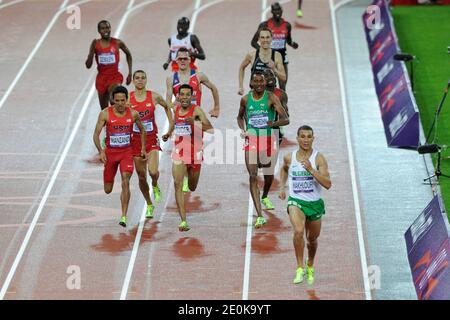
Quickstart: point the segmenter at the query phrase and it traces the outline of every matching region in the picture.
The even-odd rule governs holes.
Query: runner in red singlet
[[[96,87],[98,94],[100,106],[102,110],[108,107],[111,97],[111,93],[116,86],[122,84],[123,77],[119,70],[120,53],[119,48],[126,54],[129,72],[126,81],[127,86],[131,83],[132,65],[132,57],[129,50],[123,41],[111,37],[111,27],[109,21],[103,20],[98,23],[98,31],[101,35],[101,39],[94,39],[91,44],[88,56],[85,64],[88,69],[92,67],[94,55],[97,65],[98,74],[96,78]]]
[[[141,151],[142,147],[141,143],[140,130],[134,125],[132,143],[133,151],[133,157],[139,179],[139,187],[147,203],[147,218],[152,218],[154,206],[151,201],[149,191],[149,186],[147,182],[147,169],[151,177],[155,203],[160,202],[161,193],[158,184],[159,173],[158,169],[159,163],[159,151],[161,151],[158,136],[158,129],[155,117],[155,108],[158,104],[163,107],[167,116],[169,124],[168,132],[162,136],[163,141],[167,141],[173,131],[173,120],[170,108],[162,97],[156,92],[150,90],[146,90],[147,78],[146,73],[142,70],[136,70],[133,75],[133,81],[135,90],[130,93],[130,102],[132,109],[138,112],[142,123],[147,133],[146,144],[146,159],[141,158]]]
[[[104,181],[104,191],[108,194],[112,192],[114,183],[115,176],[119,167],[121,172],[122,182],[121,203],[122,215],[119,224],[126,228],[128,206],[130,198],[130,194],[129,181],[132,175],[134,167],[133,164],[131,139],[133,132],[133,125],[136,124],[141,133],[141,142],[143,146],[146,146],[146,137],[145,130],[140,120],[138,113],[127,106],[128,92],[126,88],[122,86],[117,86],[112,93],[114,104],[100,112],[93,136],[94,143],[100,155],[100,159],[104,164],[104,171],[103,175]],[[106,125],[106,148],[102,149],[100,142],[100,133]],[[145,147],[141,148],[141,157],[146,158]]]
[[[187,173],[188,179],[188,184],[190,191],[195,191],[199,180],[202,160],[203,160],[203,132],[213,133],[213,128],[210,122],[200,107],[192,103],[192,97],[193,89],[189,84],[184,84],[180,87],[178,98],[179,103],[176,108],[175,113],[175,134],[174,149],[172,155],[173,164],[172,169],[177,207],[181,218],[181,222],[179,226],[179,231],[187,231],[190,229],[186,221],[186,212],[182,187],[183,183],[183,178]]]

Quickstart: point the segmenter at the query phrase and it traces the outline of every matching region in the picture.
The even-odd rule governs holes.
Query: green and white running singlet
[[[248,98],[247,100],[246,111],[247,131],[249,135],[256,136],[272,136],[272,128],[268,128],[267,122],[275,120],[276,111],[272,108],[270,108],[268,100],[269,95],[267,90],[265,90],[263,96],[258,100],[253,99],[253,90],[248,93]]]
[[[314,221],[319,220],[325,212],[325,207],[324,202],[320,195],[322,187],[314,178],[311,173],[306,170],[301,163],[297,162],[297,151],[293,151],[291,159],[291,163],[288,172],[289,195],[288,206],[295,206],[301,209],[309,220]],[[315,160],[319,151],[313,150],[309,160],[313,169],[317,170],[316,164]]]

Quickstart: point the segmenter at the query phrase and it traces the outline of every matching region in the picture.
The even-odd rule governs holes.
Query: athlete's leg
[[[104,190],[106,194],[110,194],[112,192],[113,188],[114,182],[110,182],[112,183],[104,183]]]
[[[130,198],[130,193],[129,182],[131,177],[131,173],[127,172],[123,172],[121,173],[122,181],[121,202],[122,212],[122,216],[126,216],[127,214],[128,207]]]
[[[111,104],[115,103],[114,102],[112,98],[112,93],[115,88],[121,84],[119,83],[113,83],[108,86],[108,89],[106,95],[107,93],[107,98],[110,103]]]
[[[184,199],[184,195],[182,189],[183,179],[186,173],[186,166],[183,162],[179,161],[173,161],[172,169],[172,173],[174,181],[175,195],[177,206],[180,217],[182,221],[186,221],[186,213]]]
[[[287,64],[283,64],[285,71],[286,76],[286,80],[284,81],[279,80],[281,81],[279,81],[280,89],[284,90],[285,92],[286,90],[286,86],[288,79],[288,64],[286,63]]]
[[[159,173],[159,150],[152,150],[148,155],[148,162],[147,160],[149,173],[150,174],[152,181],[152,186],[155,187],[158,185]]]
[[[98,93],[99,102],[100,104],[101,110],[103,110],[109,106],[110,99],[109,98],[109,94],[110,93],[106,92],[102,94]]]
[[[147,182],[147,174],[146,161],[144,160],[140,157],[133,157],[134,163],[139,180],[139,187],[141,191],[141,192],[145,199],[147,204],[148,205],[152,204],[150,197],[149,190],[149,186]]]
[[[314,263],[314,259],[317,251],[318,245],[318,238],[320,234],[321,230],[321,219],[314,221],[307,220],[306,225],[306,235],[307,239],[308,255],[308,266],[312,267]]]
[[[294,230],[293,243],[295,251],[297,263],[298,268],[304,268],[303,254],[304,256],[304,247],[305,243],[304,242],[305,224],[306,218],[303,212],[297,207],[292,205],[288,207],[289,218]]]
[[[258,159],[256,151],[245,151],[245,159],[246,165],[249,175],[249,179],[250,191],[253,201],[258,217],[262,217],[262,213],[260,200],[260,193],[257,181],[258,169]]]
[[[193,169],[191,165],[187,170],[188,182],[188,183],[190,191],[195,191],[197,187],[199,181],[201,169],[201,167],[200,165],[195,168],[197,169]]]

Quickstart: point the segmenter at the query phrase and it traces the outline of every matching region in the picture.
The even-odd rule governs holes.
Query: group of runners
[[[164,71],[170,67],[171,74],[166,79],[166,99],[155,91],[147,89],[147,73],[142,70],[132,71],[132,55],[123,41],[111,37],[111,24],[105,20],[100,21],[97,27],[101,37],[92,41],[85,67],[91,68],[95,56],[98,71],[96,86],[101,109],[93,135],[94,144],[104,165],[104,193],[112,193],[116,173],[119,168],[122,180],[120,225],[126,228],[128,207],[130,198],[130,180],[135,167],[139,178],[139,187],[147,204],[146,218],[153,218],[154,207],[147,178],[147,171],[151,178],[153,201],[157,203],[162,199],[161,190],[158,184],[159,172],[159,158],[161,150],[155,113],[156,105],[164,109],[168,126],[161,138],[164,143],[173,137],[172,166],[176,202],[181,221],[178,227],[180,231],[189,231],[190,227],[187,222],[184,193],[197,190],[203,158],[203,132],[214,133],[214,129],[207,115],[201,108],[202,85],[210,89],[214,104],[208,116],[218,118],[220,113],[219,91],[215,85],[195,64],[195,59],[205,60],[205,53],[197,36],[189,32],[189,18],[183,17],[177,22],[177,32],[168,39],[170,49],[168,59],[163,65]],[[297,50],[298,44],[291,39],[291,25],[282,18],[283,9],[278,2],[271,5],[272,18],[260,24],[250,44],[256,49],[246,55],[239,68],[239,92],[242,96],[237,117],[237,123],[244,141],[245,161],[249,176],[249,186],[257,216],[254,226],[258,229],[267,223],[262,211],[262,204],[266,210],[273,210],[274,206],[268,197],[269,191],[274,180],[274,171],[283,134],[283,126],[289,125],[288,98],[285,90],[287,81],[287,44]],[[297,268],[294,283],[301,283],[305,277],[311,284],[314,280],[314,259],[321,227],[321,218],[326,209],[320,195],[321,187],[330,188],[331,182],[325,157],[313,148],[314,134],[312,127],[301,125],[297,132],[298,150],[284,156],[280,172],[280,182],[279,199],[286,200],[285,183],[289,186],[287,213],[294,230],[293,239],[297,262]],[[119,71],[120,49],[125,53],[128,66],[127,85],[133,84],[134,90],[130,92],[122,85],[123,77]],[[244,81],[245,68],[251,64],[250,89],[244,96]],[[259,169],[263,170],[264,182],[262,197],[259,189],[257,179]],[[303,257],[305,235],[308,249],[307,263]],[[101,138],[103,127],[106,132],[103,144]]]

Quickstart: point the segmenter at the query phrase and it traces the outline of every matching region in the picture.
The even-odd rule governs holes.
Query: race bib
[[[285,41],[286,43],[285,39],[273,39],[271,43],[271,48],[274,49],[284,49],[285,47]]]
[[[292,187],[293,185],[293,191],[295,194],[306,193],[310,193],[314,191],[313,177],[311,176],[305,176],[303,177],[294,177]]]
[[[175,124],[175,135],[180,136],[187,136],[192,134],[191,125],[189,124],[185,124],[185,123],[183,124]]]
[[[131,135],[127,133],[123,134],[116,134],[110,135],[110,147],[115,148],[121,148],[126,147],[130,145]]]
[[[267,123],[269,120],[268,115],[264,114],[260,114],[262,115],[254,115],[250,117],[250,125],[254,128],[259,128],[259,129],[263,128],[267,128]]]
[[[144,127],[146,132],[149,133],[153,131],[153,122],[150,120],[146,121],[142,121],[142,123]],[[133,126],[133,131],[136,133],[140,133],[140,132],[139,128],[135,122]]]
[[[98,56],[99,65],[100,64],[105,65],[109,65],[117,63],[116,62],[115,55],[111,53],[103,53]]]

